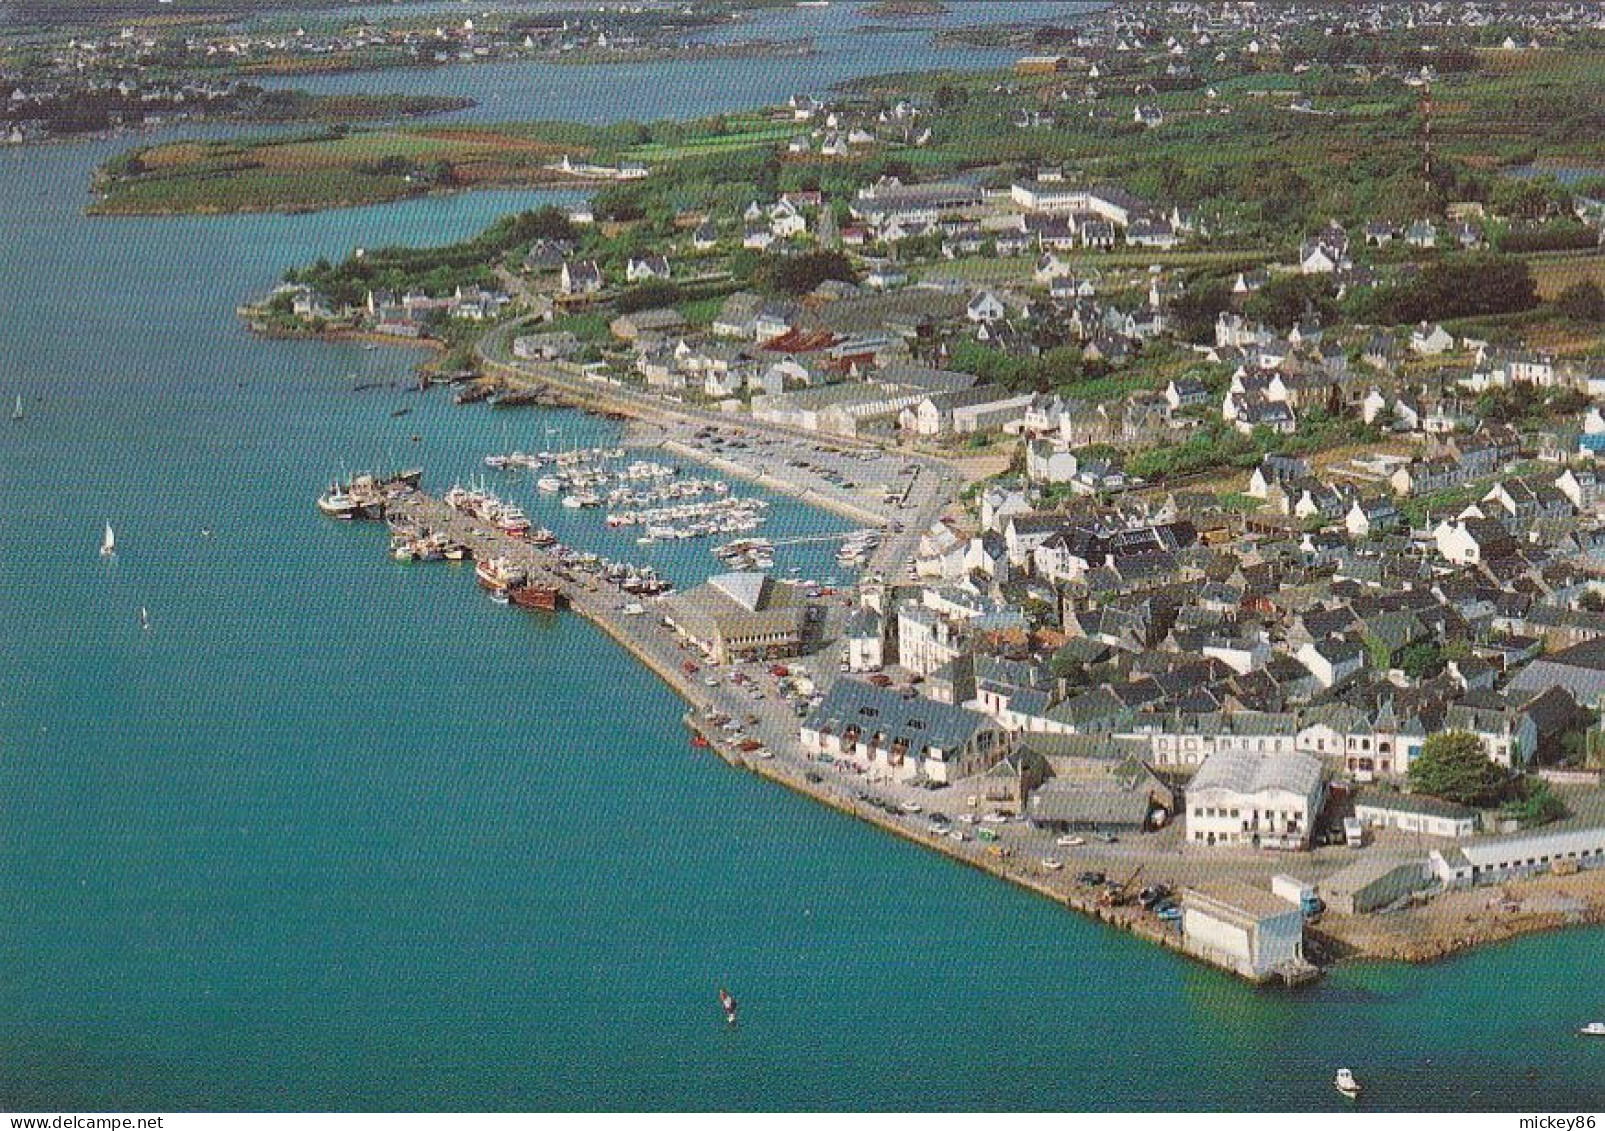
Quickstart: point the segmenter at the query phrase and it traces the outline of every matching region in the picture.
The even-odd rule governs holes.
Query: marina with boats
[[[674,585],[650,566],[619,561],[565,545],[544,527],[535,527],[517,506],[503,501],[487,488],[455,486],[436,501],[420,492],[418,472],[398,476],[358,476],[347,484],[336,484],[317,501],[320,512],[337,519],[384,520],[390,529],[389,556],[403,562],[474,561],[477,582],[496,600],[520,607],[555,611],[566,604],[566,588],[596,578],[631,596],[658,596],[673,591]]]

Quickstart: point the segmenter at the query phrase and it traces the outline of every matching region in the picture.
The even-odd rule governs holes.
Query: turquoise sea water
[[[27,421],[0,420],[0,1107],[11,1109],[1024,1108],[1339,1109],[1331,1070],[1351,1064],[1376,1108],[1597,1109],[1605,1099],[1605,1048],[1571,1036],[1576,1024],[1604,1014],[1605,933],[1584,930],[1525,940],[1426,969],[1348,968],[1299,996],[1260,993],[839,816],[688,749],[675,698],[581,620],[522,616],[484,601],[460,568],[391,563],[378,532],[321,521],[309,500],[331,473],[383,461],[422,463],[437,487],[500,447],[544,447],[547,426],[580,440],[608,436],[606,424],[570,413],[495,413],[393,388],[352,394],[353,383],[406,374],[414,353],[250,338],[230,310],[292,263],[385,242],[456,239],[538,194],[484,194],[309,216],[93,221],[80,215],[88,172],[113,144],[0,152],[0,404],[24,391]],[[777,529],[832,529],[837,520],[781,506]],[[742,999],[742,1026],[727,1030],[713,994],[726,984]],[[674,548],[681,577],[713,564],[699,549]],[[95,554],[108,519],[123,549],[114,565]]]

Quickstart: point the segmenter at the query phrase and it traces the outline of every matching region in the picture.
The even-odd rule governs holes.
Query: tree
[[[1436,644],[1425,642],[1408,646],[1399,652],[1396,659],[1397,665],[1409,678],[1416,680],[1423,680],[1435,675],[1443,669],[1445,663],[1440,649]]]
[[[1599,322],[1605,319],[1605,293],[1595,281],[1585,280],[1566,287],[1554,300],[1557,310],[1571,320],[1582,322]]]
[[[1196,282],[1173,300],[1171,314],[1173,328],[1178,337],[1190,342],[1200,343],[1213,341],[1217,317],[1231,305],[1231,289],[1224,279],[1215,278]]]
[[[1465,732],[1451,731],[1432,735],[1424,742],[1420,753],[1410,766],[1410,781],[1417,791],[1461,804],[1485,807],[1499,803],[1506,790],[1509,778],[1505,770],[1490,760],[1477,736]]]
[[[1335,290],[1331,282],[1321,275],[1280,275],[1269,281],[1245,303],[1245,314],[1251,318],[1265,322],[1285,331],[1309,315],[1319,322],[1329,321],[1335,309]]]
[[[1524,779],[1516,796],[1500,809],[1500,816],[1517,820],[1525,828],[1554,822],[1568,816],[1568,811],[1563,801],[1553,791],[1548,782],[1541,779]]]
[[[851,263],[843,253],[836,251],[821,251],[778,259],[766,265],[765,282],[776,291],[799,295],[811,292],[821,283],[832,279],[854,283],[855,277]]]
[[[681,288],[671,281],[655,280],[643,283],[620,294],[615,301],[615,308],[621,315],[643,310],[674,306],[684,298]]]
[[[1078,685],[1086,678],[1086,665],[1067,647],[1056,652],[1050,661],[1050,670],[1055,677],[1066,680],[1071,685]]]

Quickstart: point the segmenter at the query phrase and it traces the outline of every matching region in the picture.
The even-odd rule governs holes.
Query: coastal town
[[[0,1109],[38,1127],[340,1112],[806,1111],[1329,1113],[1371,1119],[1434,1111],[1579,1131],[1600,1106],[1605,1002],[1597,986],[1605,878],[1605,0],[5,0],[0,5],[0,262],[12,284],[0,392],[9,504],[0,518],[0,919]]]
[[[635,185],[503,223],[458,257],[380,250],[298,273],[247,315],[260,329],[434,339],[450,350],[465,399],[514,400],[535,388],[654,428],[685,458],[794,494],[881,532],[852,586],[829,591],[778,574],[762,550],[693,588],[645,598],[492,524],[472,522],[408,485],[388,497],[391,516],[520,565],[512,590],[533,579],[601,625],[684,695],[697,744],[845,810],[1253,981],[1301,982],[1343,957],[1429,958],[1516,933],[1605,919],[1601,690],[1605,685],[1605,496],[1594,462],[1605,445],[1605,371],[1595,357],[1605,298],[1593,276],[1605,202],[1537,175],[1475,182],[1459,176],[1423,118],[1401,146],[1420,191],[1268,240],[1266,217],[1093,177],[1074,159],[926,172],[912,156],[942,144],[949,109],[993,94],[1009,131],[1033,139],[1076,105],[1113,115],[1112,76],[1152,75],[1126,112],[1145,138],[1186,116],[1232,114],[1231,95],[1183,81],[1192,67],[1301,75],[1316,63],[1283,63],[1298,11],[1181,4],[1126,10],[1079,32],[1063,53],[1022,56],[1005,78],[884,98],[800,93],[768,117],[790,126],[749,199],[726,208],[673,207],[675,165],[589,165]],[[1485,71],[1593,34],[1601,13],[1560,4],[1537,27],[1525,9],[1380,6],[1355,11],[1354,27],[1450,38],[1438,59],[1365,78],[1401,89],[1429,116],[1437,67]],[[1284,86],[1277,109],[1295,123],[1328,111]]]
[[[516,406],[536,393],[631,420],[624,444],[659,447],[728,480],[605,496],[626,469],[599,466],[579,485],[553,452],[523,457],[533,476],[652,540],[708,536],[727,540],[706,582],[678,590],[554,540],[538,524],[430,481],[346,483],[325,508],[386,517],[401,545],[475,557],[485,589],[543,616],[564,605],[594,621],[682,693],[696,744],[864,819],[1255,982],[1301,983],[1346,957],[1425,959],[1528,931],[1605,920],[1602,691],[1605,686],[1605,540],[1602,193],[1588,156],[1530,136],[1507,150],[1485,128],[1501,83],[1546,60],[1565,69],[1593,58],[1605,12],[1583,5],[1353,5],[1335,27],[1298,6],[1128,5],[1031,38],[1033,50],[999,73],[905,77],[805,93],[740,122],[621,132],[548,148],[542,168],[599,186],[585,203],[510,216],[474,240],[431,252],[381,247],[299,269],[242,315],[260,332],[432,342],[460,401]],[[835,587],[783,574],[757,506],[742,508],[731,483],[752,482],[842,515],[864,530]],[[1276,139],[1260,162],[1187,168],[1168,145],[1239,132]],[[1378,136],[1372,156],[1300,169],[1326,144]]]

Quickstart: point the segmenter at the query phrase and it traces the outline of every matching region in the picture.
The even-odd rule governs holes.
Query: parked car
[[[1155,884],[1144,887],[1138,895],[1138,902],[1141,907],[1148,910],[1152,910],[1167,900],[1171,893],[1169,886],[1164,884]]]

